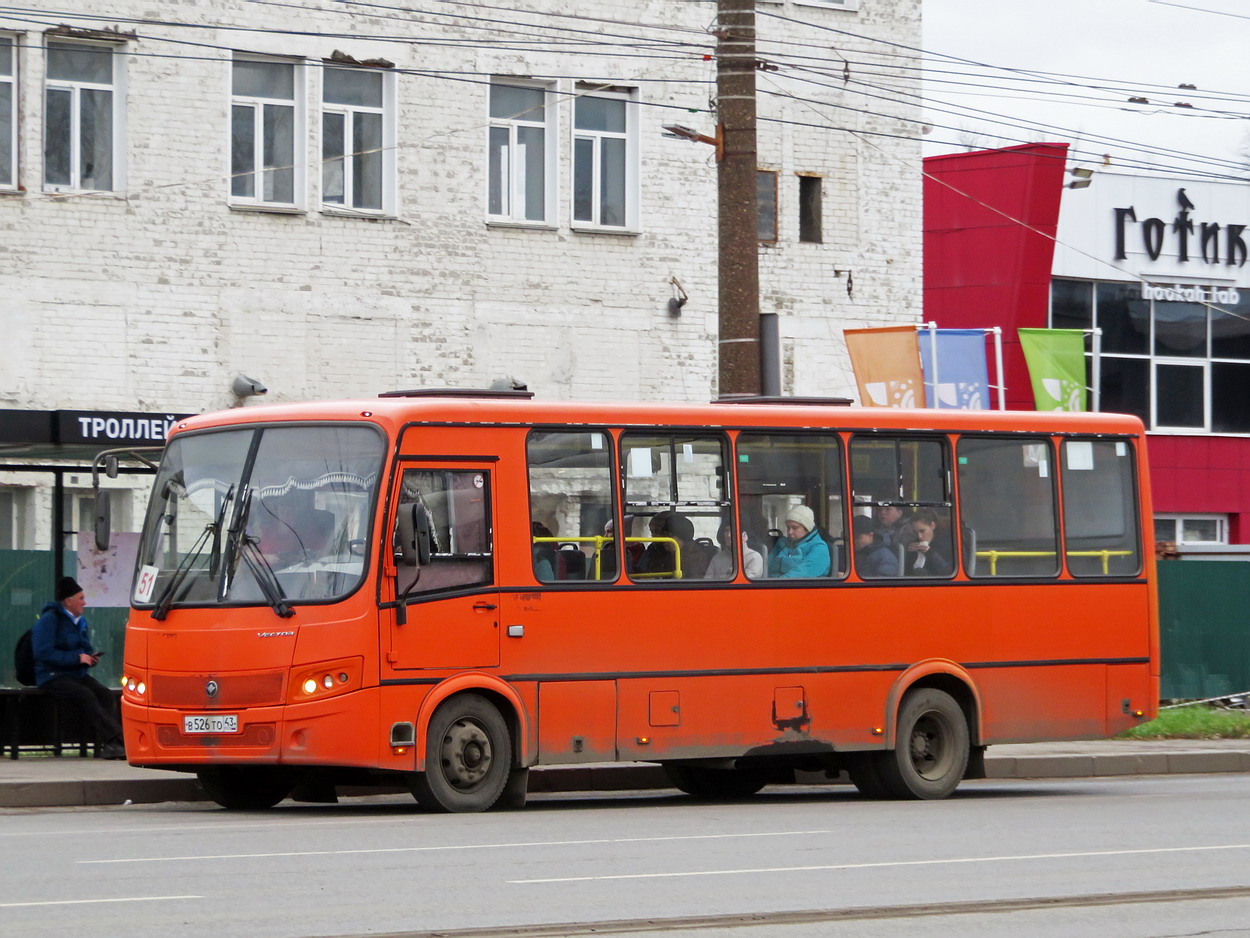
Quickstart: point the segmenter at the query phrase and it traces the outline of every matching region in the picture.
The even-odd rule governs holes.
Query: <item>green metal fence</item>
[[[53,599],[52,591],[55,583],[53,551],[1,550],[0,555],[0,688],[18,687],[14,671],[13,650],[19,636],[35,623],[43,606]],[[128,608],[98,608],[90,606],[91,598],[88,594],[86,615],[96,647],[107,654],[92,673],[107,686],[117,687],[122,663],[125,621]]]
[[[1160,695],[1164,698],[1201,699],[1250,690],[1250,618],[1247,614],[1247,605],[1250,600],[1250,561],[1192,561],[1169,560],[1158,563],[1159,604],[1162,678]]]

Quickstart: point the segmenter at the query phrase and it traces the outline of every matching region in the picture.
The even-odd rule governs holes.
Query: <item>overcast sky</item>
[[[1171,172],[1200,168],[1219,175],[1250,176],[1250,159],[1241,152],[1250,147],[1250,0],[1040,0],[923,0],[927,116],[931,126],[926,154],[1045,140],[1074,142],[1078,163],[1097,167],[1108,153],[1114,166],[1127,171],[1143,171],[1148,166]],[[998,67],[986,71],[941,58],[947,56]],[[1021,127],[1025,120],[1063,128],[1067,131]],[[1128,97],[1145,97],[1149,104],[1129,103]],[[1135,152],[1134,146],[1151,147],[1153,152]],[[994,116],[1014,126],[989,123]],[[1198,90],[1180,89],[1181,84],[1194,84]]]

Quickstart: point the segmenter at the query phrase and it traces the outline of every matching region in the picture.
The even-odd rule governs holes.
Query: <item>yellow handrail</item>
[[[632,579],[663,578],[682,579],[681,564],[681,546],[677,540],[669,537],[642,537],[626,536],[624,540],[626,544],[635,543],[667,543],[673,546],[676,567],[675,571],[663,571],[652,573],[630,573]],[[598,535],[588,536],[552,537],[532,537],[532,543],[594,543],[594,579],[598,581],[601,577],[602,544],[614,541],[615,537]]]
[[[976,557],[990,560],[990,576],[997,576],[997,562],[999,558],[1011,559],[1020,558],[1055,557],[1055,551],[1021,551],[977,550]],[[1109,572],[1109,558],[1120,556],[1132,556],[1135,552],[1131,550],[1093,550],[1089,551],[1067,551],[1067,557],[1100,557],[1102,561],[1102,573],[1106,576]]]

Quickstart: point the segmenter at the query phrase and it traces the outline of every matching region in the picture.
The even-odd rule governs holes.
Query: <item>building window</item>
[[[778,241],[777,216],[777,173],[773,171],[757,170],[757,239],[763,242],[774,242]]]
[[[302,72],[294,62],[235,57],[232,76],[231,156],[231,195],[233,201],[244,204],[296,206],[303,181],[302,161],[297,165],[296,140],[302,137],[302,95],[297,93],[301,84]]]
[[[1177,544],[1228,544],[1228,524],[1226,515],[1210,514],[1158,514],[1154,516],[1155,540],[1173,542]]]
[[[322,147],[322,202],[326,207],[374,213],[394,213],[394,145],[393,106],[394,72],[375,69],[327,67],[323,72]]]
[[[547,144],[554,134],[555,108],[551,106],[549,90],[543,86],[524,86],[495,82],[490,86],[488,144],[488,216],[495,220],[526,222],[547,222],[553,214],[555,151]],[[586,220],[594,218],[592,208],[587,211]]]
[[[794,0],[800,5],[805,5],[816,6],[849,11],[855,11],[859,9],[860,5],[860,0]]]
[[[13,187],[16,181],[17,121],[15,86],[16,70],[16,44],[13,38],[0,35],[0,187]]]
[[[1243,405],[1250,393],[1250,290],[1228,303],[1237,292],[1196,288],[1211,297],[1144,298],[1141,285],[1056,279],[1051,288],[1051,327],[1101,330],[1099,370],[1100,410],[1136,414],[1152,429],[1250,434],[1250,409]],[[1088,353],[1092,381],[1092,344]]]
[[[637,224],[637,154],[636,111],[629,92],[614,91],[583,95],[575,99],[573,150],[573,225],[623,229],[635,228]]]
[[[799,238],[800,242],[817,243],[823,242],[822,219],[822,190],[823,180],[817,176],[800,175],[798,179],[799,185]]]
[[[44,135],[44,175],[46,188],[92,191],[113,191],[118,185],[120,149],[117,144],[120,134],[119,94],[121,59],[110,45],[75,42],[71,43],[48,40],[46,48],[46,65]]]

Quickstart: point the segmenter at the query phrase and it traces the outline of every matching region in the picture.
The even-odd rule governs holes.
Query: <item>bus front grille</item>
[[[281,670],[220,675],[206,674],[172,674],[154,673],[149,677],[151,706],[174,708],[194,707],[199,708],[229,708],[278,705],[282,703],[287,671]]]

